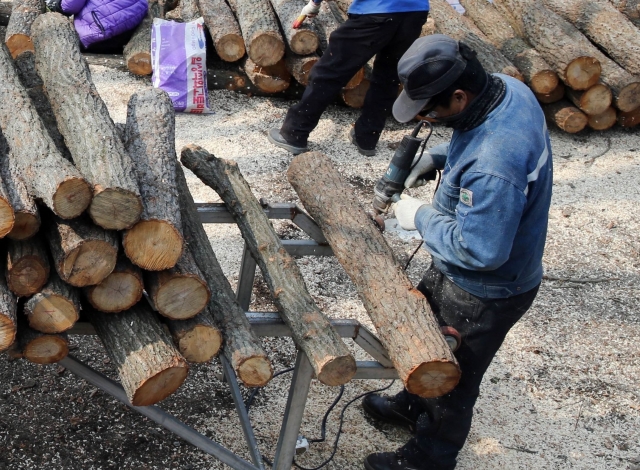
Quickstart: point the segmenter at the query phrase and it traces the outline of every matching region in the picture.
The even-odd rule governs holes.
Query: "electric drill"
[[[420,121],[409,136],[404,136],[397,149],[384,175],[377,183],[374,189],[373,209],[377,214],[386,213],[389,207],[392,203],[395,195],[400,195],[405,188],[404,184],[411,171],[419,161],[423,154],[428,140],[432,134],[433,128],[431,124],[427,121]],[[421,179],[428,180],[435,180],[438,171],[434,169],[421,177]],[[429,134],[424,138],[418,138],[418,135],[423,126],[429,126]],[[419,150],[422,145],[422,152],[414,165],[413,161]]]

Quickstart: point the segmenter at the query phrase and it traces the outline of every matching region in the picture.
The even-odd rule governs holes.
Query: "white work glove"
[[[416,230],[415,219],[416,214],[420,207],[428,204],[423,201],[403,194],[398,202],[394,203],[392,206],[397,220],[402,229],[407,230]]]
[[[414,164],[419,157],[419,161],[411,171],[404,184],[405,188],[417,187],[426,185],[427,181],[419,177],[435,169],[435,164],[433,158],[429,152],[425,151],[420,159],[419,153],[415,156],[412,165]]]
[[[316,17],[320,10],[320,6],[321,2],[316,3],[312,0],[310,0],[308,4],[303,8],[301,12],[301,16],[304,15],[310,18]]]

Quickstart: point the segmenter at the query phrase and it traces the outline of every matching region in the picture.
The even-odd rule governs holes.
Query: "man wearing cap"
[[[405,183],[406,188],[422,185],[421,176],[434,168],[442,169],[441,181],[430,204],[413,198],[404,197],[394,207],[396,218],[405,230],[417,229],[432,257],[432,264],[417,287],[427,298],[439,323],[455,328],[461,334],[462,344],[455,354],[461,369],[461,380],[453,391],[439,398],[422,399],[404,390],[393,397],[370,395],[363,400],[364,410],[379,420],[408,427],[415,436],[397,451],[369,455],[364,463],[367,470],[452,469],[470,430],[473,411],[483,376],[509,331],[532,305],[542,279],[542,256],[545,243],[552,186],[552,154],[543,113],[532,92],[522,83],[509,76],[487,74],[469,47],[444,35],[433,35],[415,41],[399,62],[398,71],[404,89],[392,108],[397,121],[407,122],[418,114],[429,115],[453,129],[451,141],[433,148],[419,160]]]
[[[337,97],[340,91],[359,70],[375,55],[375,59],[370,79],[370,86],[365,97],[361,115],[350,132],[350,140],[362,155],[375,156],[375,149],[386,120],[391,114],[392,105],[398,94],[399,82],[396,69],[399,59],[419,35],[428,15],[429,0],[354,0],[350,5],[347,20],[331,34],[328,47],[320,59],[311,70],[309,82],[300,101],[290,108],[280,129],[271,129],[268,134],[269,142],[294,154],[306,152],[308,136],[316,127],[324,111]],[[321,0],[310,0],[308,4],[301,13],[312,18],[319,12]]]

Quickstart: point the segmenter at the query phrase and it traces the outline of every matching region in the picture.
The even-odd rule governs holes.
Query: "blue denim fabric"
[[[552,187],[552,159],[550,142],[543,113],[533,94],[526,85],[508,76],[498,75],[507,83],[505,97],[480,126],[466,132],[454,131],[450,144],[437,146],[430,150],[436,164],[443,169],[442,180],[431,205],[426,205],[419,209],[415,218],[416,225],[436,266],[457,285],[468,292],[482,298],[506,298],[526,292],[540,283],[542,276],[542,257],[545,244]]]
[[[348,13],[361,15],[366,14],[376,14],[397,13],[419,11],[429,11],[429,0],[354,0],[349,8]]]

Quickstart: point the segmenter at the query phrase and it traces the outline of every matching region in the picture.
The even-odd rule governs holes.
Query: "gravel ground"
[[[546,277],[534,306],[513,329],[485,377],[471,433],[459,459],[459,469],[640,469],[640,364],[638,300],[639,223],[640,134],[618,129],[602,134],[587,132],[572,136],[552,131],[555,183],[545,260]],[[0,469],[54,468],[59,469],[217,469],[226,467],[58,366],[42,366],[7,359],[0,361]],[[298,202],[285,174],[291,156],[267,143],[266,130],[280,124],[290,103],[220,92],[212,92],[213,116],[177,116],[176,149],[193,142],[221,157],[236,160],[257,197],[273,202]],[[160,406],[203,433],[248,458],[229,391],[221,381],[218,360],[209,365],[195,365],[182,388]],[[330,156],[365,205],[371,200],[373,187],[408,127],[392,123],[383,134],[377,157],[361,157],[348,142],[349,125],[358,117],[356,111],[336,106],[329,109],[309,141],[312,148]],[[351,283],[335,259],[306,258],[298,260],[309,289],[323,311],[332,318],[353,318],[372,326]],[[367,420],[358,401],[347,409],[339,448],[329,469],[359,469],[368,452],[393,450],[411,438],[406,432]],[[250,412],[263,455],[273,457],[290,377],[288,373],[276,378],[257,397]],[[127,98],[149,82],[112,70],[94,66],[94,80],[116,122],[125,122]],[[211,242],[232,285],[236,284],[242,244],[238,229],[230,225],[207,226]],[[339,391],[313,381],[301,432],[309,438],[318,437],[322,417]],[[113,378],[117,376],[96,336],[72,336],[73,355]],[[328,419],[326,443],[314,444],[297,462],[304,467],[315,467],[329,455],[338,424],[339,406]],[[294,348],[290,340],[268,339],[263,342],[277,372],[293,365]],[[389,381],[355,381],[347,385],[341,404],[363,392],[386,386]],[[258,311],[274,309],[265,284],[258,276],[251,308]],[[386,234],[400,261],[407,259],[419,242]],[[422,249],[410,264],[409,275],[416,284],[429,263],[429,255]],[[188,173],[193,195],[199,201],[219,201],[218,196]],[[297,238],[301,233],[288,222],[275,222],[281,237]],[[437,144],[450,138],[449,130],[437,128],[430,143]],[[429,201],[433,185],[410,192]],[[358,360],[368,356],[349,343]],[[397,381],[390,391],[400,390]]]

